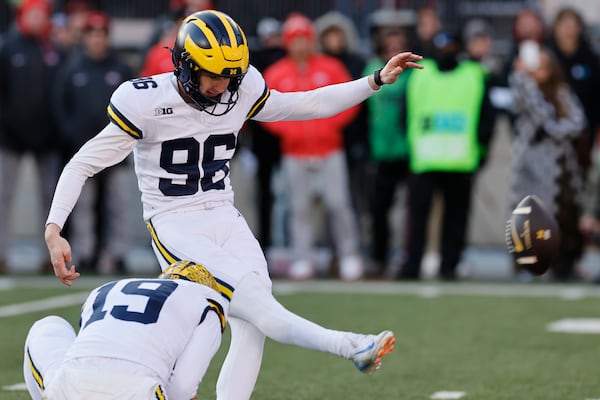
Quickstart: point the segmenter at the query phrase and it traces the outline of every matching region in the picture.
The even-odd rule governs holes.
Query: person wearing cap
[[[132,69],[112,51],[110,45],[110,17],[101,11],[90,11],[87,15],[82,27],[81,51],[73,52],[56,79],[53,107],[59,122],[62,156],[65,164],[77,151],[82,145],[106,125],[106,105],[113,91],[123,82],[133,77]],[[79,201],[73,212],[69,234],[77,251],[76,257],[82,270],[94,272],[125,272],[124,260],[130,240],[127,230],[128,197],[127,180],[129,169],[128,161],[124,161],[114,168],[108,169],[90,180],[83,190]],[[100,209],[100,213],[96,212],[96,203]],[[103,265],[98,269],[98,261]]]
[[[17,9],[15,25],[3,38],[0,49],[0,205],[0,272],[10,270],[8,258],[8,244],[11,233],[11,217],[14,210],[12,206],[16,191],[14,181],[19,175],[23,159],[27,155],[33,156],[39,184],[39,195],[35,199],[41,210],[48,210],[60,168],[56,144],[58,136],[57,122],[51,111],[51,86],[64,57],[59,48],[50,39],[52,7],[49,2],[44,0],[23,0]],[[51,270],[50,260],[43,259],[39,269],[46,272]]]
[[[442,31],[433,37],[434,50],[432,58],[423,60],[423,74],[411,74],[407,84],[405,104],[406,109],[405,127],[408,139],[410,175],[409,179],[406,259],[397,277],[403,280],[416,280],[421,278],[420,268],[426,241],[428,221],[434,193],[441,192],[444,206],[442,219],[440,247],[441,262],[438,273],[440,279],[451,281],[457,279],[457,268],[465,245],[473,182],[485,159],[485,153],[493,132],[494,111],[489,100],[487,74],[480,64],[472,61],[459,61],[461,46],[460,39],[456,34]]]
[[[463,35],[464,51],[467,59],[479,62],[488,70],[492,72],[496,71],[496,66],[492,57],[493,47],[493,34],[490,26],[488,22],[479,18],[475,18],[467,21],[464,27],[462,34]]]
[[[341,280],[350,281],[360,279],[364,273],[359,251],[358,229],[350,197],[346,159],[344,154],[342,129],[357,115],[358,107],[354,107],[326,119],[265,123],[266,128],[280,137],[282,146],[282,165],[287,184],[290,203],[290,237],[293,261],[289,269],[289,276],[293,279],[303,280],[314,276],[315,270],[310,257],[315,241],[315,227],[311,220],[315,198],[321,198],[330,217],[335,248],[339,262],[339,271]],[[312,21],[302,14],[293,13],[285,21],[283,27],[283,41],[288,55],[264,71],[265,80],[270,88],[284,92],[315,89],[322,86],[351,81],[351,77],[344,65],[335,58],[316,52],[316,34]]]

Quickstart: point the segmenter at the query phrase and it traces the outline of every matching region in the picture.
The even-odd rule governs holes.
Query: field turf
[[[262,369],[252,399],[271,400],[425,399],[452,398],[487,400],[600,400],[600,335],[547,332],[548,323],[565,318],[600,318],[600,288],[580,285],[485,283],[438,284],[434,282],[409,284],[383,283],[343,284],[327,281],[300,284],[275,282],[276,295],[287,308],[324,326],[359,332],[378,332],[384,329],[393,329],[397,338],[396,351],[384,359],[382,368],[370,377],[359,373],[350,362],[333,356],[267,341]],[[49,314],[59,314],[74,324],[78,321],[80,303],[75,296],[63,297],[81,292],[81,296],[105,278],[81,279],[71,288],[62,287],[54,278],[9,277],[0,280],[0,399],[29,399],[26,391],[16,389],[22,381],[22,348],[28,328],[36,319]],[[215,399],[214,388],[220,364],[224,357],[229,337],[227,331],[223,344],[200,387],[198,399]],[[74,304],[35,312],[40,304],[51,307],[56,296]],[[11,306],[32,301],[31,311],[22,312]]]

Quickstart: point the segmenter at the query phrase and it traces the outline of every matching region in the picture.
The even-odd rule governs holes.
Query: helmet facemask
[[[216,116],[222,115],[231,110],[238,100],[239,95],[237,91],[241,83],[243,76],[230,78],[231,80],[227,88],[227,91],[213,98],[203,95],[200,90],[200,77],[202,73],[206,74],[215,75],[210,72],[202,69],[189,57],[189,53],[182,52],[180,66],[175,68],[175,73],[185,92],[200,110]],[[226,106],[224,109],[216,109],[220,105]]]

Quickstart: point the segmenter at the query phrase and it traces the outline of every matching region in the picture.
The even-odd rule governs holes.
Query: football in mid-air
[[[515,262],[518,266],[527,270],[535,275],[543,275],[548,269],[558,254],[560,239],[560,233],[557,221],[547,209],[541,200],[536,195],[527,195],[514,209],[506,225],[505,238],[508,251],[512,254]]]

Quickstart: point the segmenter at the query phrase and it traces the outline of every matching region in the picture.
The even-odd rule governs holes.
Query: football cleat
[[[381,367],[381,358],[389,353],[393,352],[396,340],[392,331],[386,330],[376,336],[370,335],[368,336],[356,346],[356,350],[351,359],[358,370],[369,375]]]

